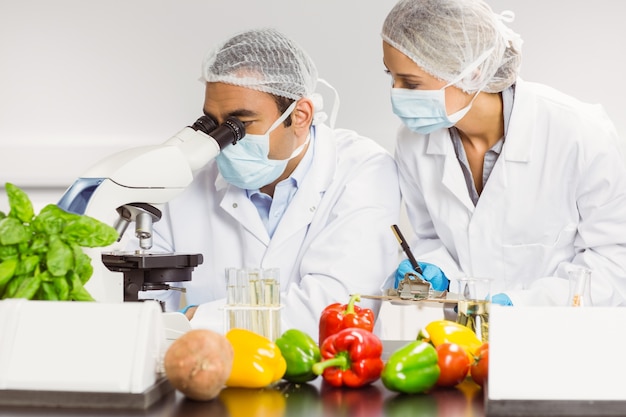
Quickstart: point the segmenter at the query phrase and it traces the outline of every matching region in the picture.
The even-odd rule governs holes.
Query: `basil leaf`
[[[37,275],[25,278],[17,289],[12,298],[19,298],[32,299],[35,295],[39,289],[41,285],[41,281]]]
[[[68,300],[70,293],[70,285],[66,277],[53,277],[53,283],[60,300]]]
[[[84,247],[98,247],[107,246],[115,242],[118,238],[118,233],[114,228],[94,218],[87,216],[81,216],[71,220],[67,223],[62,232],[63,238],[70,242],[74,242]]]
[[[9,217],[14,217],[24,223],[28,223],[33,219],[34,215],[33,205],[25,192],[16,186],[10,183],[6,183],[5,185],[10,207]]]
[[[0,288],[3,288],[6,284],[13,276],[18,265],[18,259],[9,259],[0,263]]]
[[[46,255],[46,263],[48,271],[54,276],[63,276],[74,267],[74,259],[73,252],[70,247],[61,240],[59,236],[53,235],[50,239],[50,243],[48,251]]]
[[[73,250],[74,258],[74,271],[79,277],[82,284],[85,284],[93,274],[93,267],[91,262],[91,258],[86,254],[78,244],[70,244]]]
[[[12,217],[7,217],[0,220],[0,244],[5,245],[12,245],[27,242],[29,238],[27,230],[20,220]]]
[[[20,262],[15,272],[16,275],[28,275],[33,273],[38,265],[40,260],[39,256],[35,255],[29,255],[21,258]]]

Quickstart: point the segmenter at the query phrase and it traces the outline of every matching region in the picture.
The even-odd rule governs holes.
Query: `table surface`
[[[282,382],[275,386],[262,389],[224,388],[217,399],[205,402],[191,401],[178,392],[171,392],[146,410],[85,409],[32,407],[0,407],[0,417],[11,416],[130,416],[187,417],[203,416],[220,417],[318,417],[348,416],[363,417],[385,416],[390,417],[429,416],[450,417],[475,417],[484,416],[483,391],[469,379],[454,388],[435,388],[427,394],[403,395],[392,392],[385,388],[380,380],[370,385],[356,389],[330,387],[320,377],[307,384],[293,384]],[[407,341],[385,341],[384,358]]]

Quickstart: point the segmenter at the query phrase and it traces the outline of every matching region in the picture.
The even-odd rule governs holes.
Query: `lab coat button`
[[[237,203],[233,203],[232,206],[233,208],[237,208],[238,206],[238,204]]]
[[[311,208],[310,206],[310,211],[313,212],[317,209],[315,208],[317,207],[313,206]]]

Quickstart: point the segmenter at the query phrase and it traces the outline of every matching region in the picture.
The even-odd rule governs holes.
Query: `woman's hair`
[[[437,78],[453,84],[457,87],[469,93],[483,91],[491,93],[500,92],[513,84],[518,76],[521,60],[521,38],[503,23],[508,18],[512,19],[512,13],[506,12],[501,15],[495,14],[483,0],[401,0],[391,9],[384,22],[381,35],[384,41],[407,56],[425,71]]]

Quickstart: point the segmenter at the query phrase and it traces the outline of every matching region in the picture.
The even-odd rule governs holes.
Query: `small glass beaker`
[[[589,307],[593,305],[591,295],[591,270],[587,268],[579,266],[577,266],[568,271],[569,281],[569,292],[568,305],[575,307]]]
[[[226,268],[227,299],[225,308],[224,327],[225,332],[234,328],[241,328],[249,330],[273,340],[277,338],[281,333],[280,309],[282,308],[280,301],[280,287],[279,270],[275,268]]]
[[[480,277],[467,277],[458,279],[458,304],[457,323],[461,324],[471,329],[484,342],[488,342],[489,315],[491,300],[491,287],[492,279]]]

